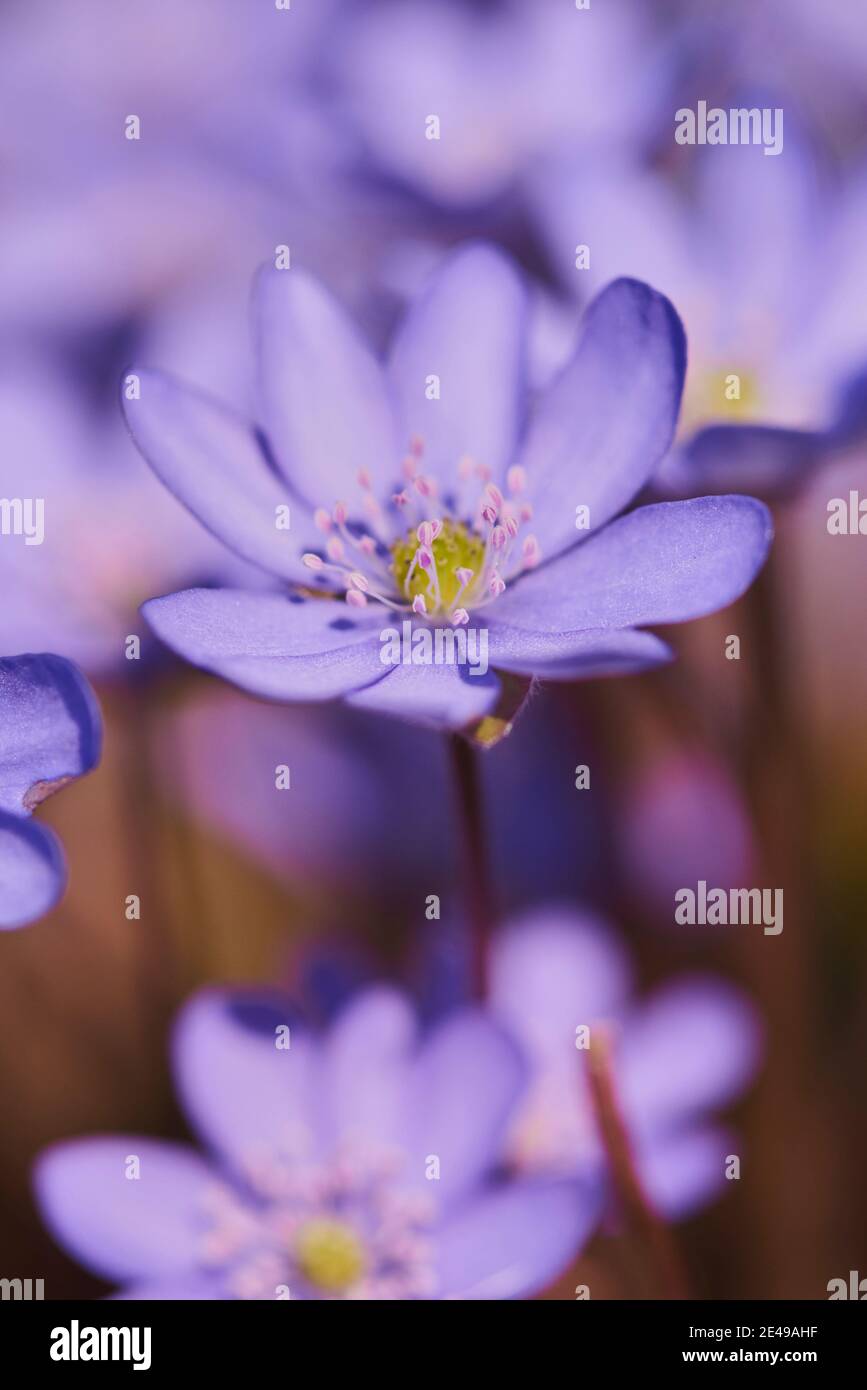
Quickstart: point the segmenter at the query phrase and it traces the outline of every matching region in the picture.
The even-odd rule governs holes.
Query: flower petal
[[[457,666],[423,666],[399,665],[391,668],[385,678],[350,695],[347,702],[360,708],[396,716],[410,722],[438,729],[458,729],[481,718],[494,708],[499,697],[500,685],[495,675],[489,670],[484,676],[470,676]]]
[[[301,561],[302,554],[322,543],[306,507],[293,496],[290,486],[271,469],[252,425],[239,414],[166,373],[136,368],[141,384],[139,400],[122,399],[125,417],[136,446],[159,478],[213,535],[245,559],[285,579],[312,581]],[[278,518],[282,523],[288,506],[289,529],[278,529]]]
[[[141,610],[159,639],[195,665],[214,672],[251,693],[278,700],[322,700],[337,696],[383,678],[378,635],[382,621],[381,613],[361,614],[336,601],[226,589],[191,589],[146,602]]]
[[[491,1008],[530,1053],[547,1059],[553,1051],[575,1058],[575,1027],[620,1012],[629,993],[631,974],[628,959],[617,938],[591,916],[555,906],[529,914],[504,928],[494,939],[491,963]]]
[[[698,432],[681,448],[673,450],[664,461],[653,480],[654,490],[668,497],[689,497],[745,491],[770,500],[782,500],[795,494],[822,461],[832,442],[828,437],[810,431],[757,425],[723,425],[710,426]]]
[[[490,628],[490,659],[493,667],[553,680],[567,680],[633,673],[668,663],[674,658],[671,649],[655,635],[630,628],[587,630],[572,632],[538,633],[510,628],[493,621]]]
[[[550,1183],[514,1184],[472,1203],[447,1222],[439,1234],[438,1262],[442,1298],[499,1300],[528,1297],[541,1291],[568,1267],[581,1250],[599,1215],[599,1202],[593,1188],[572,1182]]]
[[[528,473],[528,495],[534,506],[533,527],[547,558],[576,542],[576,507],[588,506],[591,529],[596,532],[634,498],[651,476],[671,443],[678,414],[685,370],[686,350],[682,325],[670,301],[641,282],[623,278],[610,285],[592,302],[585,315],[581,340],[570,362],[544,395],[529,430],[521,459]]]
[[[328,1142],[336,1146],[342,1138],[355,1135],[368,1138],[377,1146],[398,1147],[405,1141],[411,1053],[415,1038],[415,1019],[407,1000],[395,990],[378,987],[365,990],[343,1010],[332,1027],[325,1045],[323,1081],[329,1112]]]
[[[122,1281],[171,1275],[194,1267],[203,1224],[202,1199],[217,1179],[214,1170],[190,1148],[135,1136],[83,1138],[58,1145],[39,1156],[34,1175],[36,1193],[45,1221],[55,1238],[86,1266],[107,1279]],[[128,1178],[128,1159],[135,1155],[140,1161],[140,1177]]]
[[[554,562],[520,579],[497,602],[497,621],[542,633],[569,632],[584,628],[620,628],[655,623],[673,623],[699,617],[727,606],[743,593],[765,561],[774,529],[766,506],[750,497],[725,496],[656,504],[638,509],[622,517]]]
[[[21,927],[47,914],[61,897],[66,883],[65,861],[59,841],[49,829],[23,817],[0,811],[0,929],[5,930]]]
[[[728,1156],[743,1149],[731,1132],[718,1128],[706,1127],[668,1136],[650,1143],[638,1152],[638,1169],[652,1206],[669,1219],[682,1219],[710,1202],[726,1185],[725,1169]]]
[[[205,1142],[239,1172],[246,1172],[248,1163],[271,1151],[285,1139],[319,1142],[318,1058],[313,1044],[295,1026],[288,1000],[261,992],[205,990],[196,995],[182,1010],[174,1029],[173,1046],[176,1083],[187,1116]],[[277,1040],[288,1036],[289,1047],[277,1047]],[[289,1035],[277,1030],[288,1025]]]
[[[397,395],[400,438],[405,447],[415,435],[425,442],[421,466],[454,490],[458,462],[464,455],[491,469],[494,476],[501,478],[513,455],[521,423],[525,368],[524,356],[526,303],[524,288],[511,261],[493,247],[481,244],[462,248],[448,257],[408,312],[396,336],[389,361],[389,373]],[[439,393],[432,400],[425,389],[430,375],[439,377]]]
[[[85,678],[74,664],[59,656],[44,654],[0,658],[0,809],[26,814],[66,781],[83,775],[94,767],[100,756],[102,729],[98,704]]]
[[[435,1030],[418,1055],[412,1079],[414,1117],[409,1152],[414,1175],[422,1178],[430,1155],[439,1159],[439,1181],[426,1184],[444,1204],[453,1203],[476,1185],[501,1157],[507,1127],[528,1077],[526,1063],[511,1037],[480,1010],[466,1009],[453,1014]]]
[[[617,1050],[616,1064],[620,1096],[631,1130],[637,1134],[659,1134],[673,1129],[697,1114],[728,1103],[746,1087],[757,1069],[761,1051],[761,1033],[756,1015],[747,999],[737,990],[715,979],[687,978],[660,991],[629,1020]]]
[[[380,494],[397,479],[400,459],[394,416],[383,370],[338,304],[316,280],[302,269],[261,271],[256,287],[254,307],[266,427],[280,465],[299,492],[314,506],[332,507],[337,500],[351,502],[358,494],[357,476],[360,469],[366,469]]]

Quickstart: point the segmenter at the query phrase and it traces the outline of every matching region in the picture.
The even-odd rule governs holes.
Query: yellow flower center
[[[342,1292],[358,1281],[364,1272],[366,1263],[363,1247],[356,1233],[347,1224],[335,1220],[320,1219],[310,1221],[302,1226],[296,1238],[294,1251],[297,1264],[305,1278],[316,1287],[329,1292]]]
[[[700,372],[694,379],[688,381],[684,401],[682,424],[691,430],[713,423],[742,423],[759,418],[762,407],[762,394],[757,373],[719,367]]]
[[[440,531],[429,547],[432,552],[439,588],[439,600],[431,578],[432,571],[415,562],[421,546],[415,530],[408,531],[406,538],[395,543],[391,548],[392,562],[391,567],[398,592],[410,600],[420,595],[427,599],[429,612],[439,608],[446,611],[452,607],[462,588],[462,582],[455,571],[468,568],[476,578],[482,573],[486,546],[482,538],[463,524],[450,519],[443,519]],[[472,592],[475,584],[471,581],[462,596],[465,600]]]

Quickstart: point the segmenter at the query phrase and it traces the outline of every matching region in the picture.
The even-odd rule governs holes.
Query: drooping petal
[[[385,678],[352,694],[347,702],[360,708],[393,715],[411,722],[434,728],[458,729],[481,718],[494,708],[499,697],[500,685],[495,675],[489,670],[484,676],[473,676],[456,666],[423,666],[399,665],[391,668]]]
[[[58,840],[50,830],[34,821],[0,810],[0,930],[19,928],[43,916],[51,910],[62,895],[66,880],[66,869],[63,853]]]
[[[312,575],[302,564],[301,555],[322,542],[307,509],[270,467],[251,423],[207,395],[163,372],[139,369],[140,398],[122,401],[127,424],[138,449],[162,482],[216,537],[243,558],[282,578],[311,583]]]
[[[189,1120],[208,1146],[239,1172],[247,1172],[249,1164],[276,1152],[281,1144],[300,1145],[303,1151],[316,1148],[320,1133],[320,1103],[317,1098],[318,1060],[315,1045],[295,1025],[288,1002],[261,993],[248,995],[206,989],[193,998],[181,1012],[174,1029],[173,1051],[178,1092]]]
[[[107,1279],[121,1281],[157,1278],[192,1269],[196,1264],[204,1221],[203,1202],[217,1178],[214,1170],[190,1148],[135,1136],[83,1138],[58,1145],[40,1155],[34,1174],[35,1191],[46,1224],[57,1240],[86,1266]],[[139,1177],[130,1177],[133,1157],[139,1159]]]
[[[388,368],[397,399],[400,439],[405,448],[414,436],[424,441],[421,470],[435,473],[445,490],[456,486],[458,463],[464,456],[492,470],[493,477],[501,477],[514,452],[521,421],[523,395],[526,295],[513,264],[492,246],[474,245],[451,254],[436,272],[425,290],[410,308],[395,338]],[[428,390],[431,376],[438,378],[436,394]]]
[[[574,544],[581,534],[576,528],[576,507],[587,506],[591,531],[597,531],[634,498],[651,476],[671,443],[677,419],[685,371],[686,351],[682,325],[670,301],[639,281],[621,278],[605,289],[587,309],[577,352],[545,394],[532,421],[521,458],[528,474],[528,495],[534,507],[532,525],[546,557]]]
[[[492,665],[499,669],[537,676],[542,679],[561,680],[628,674],[668,663],[674,657],[671,649],[653,634],[629,628],[617,629],[591,629],[567,632],[542,633],[510,628],[496,621],[496,615],[492,615],[489,640]]]
[[[363,991],[344,1009],[330,1030],[323,1054],[323,1085],[328,1111],[327,1141],[335,1145],[348,1136],[362,1136],[378,1147],[398,1147],[406,1138],[406,1112],[411,1051],[415,1038],[415,1019],[407,1000],[395,990],[379,987]]]
[[[414,1117],[408,1148],[412,1170],[409,1177],[422,1180],[431,1155],[439,1159],[439,1179],[425,1184],[446,1207],[470,1191],[500,1159],[507,1128],[526,1081],[527,1066],[513,1038],[480,1011],[467,1009],[451,1015],[430,1037],[417,1058],[411,1082]]]
[[[699,978],[681,980],[658,993],[629,1020],[617,1050],[616,1065],[621,1102],[635,1134],[660,1134],[681,1126],[687,1119],[729,1102],[745,1088],[756,1071],[761,1053],[761,1032],[755,1011],[740,992],[721,981]]]
[[[673,623],[699,617],[727,606],[744,592],[764,563],[774,529],[765,505],[749,497],[725,496],[650,505],[628,513],[562,557],[517,581],[497,602],[497,621],[548,634],[585,628],[619,628],[656,623]]]
[[[491,1007],[531,1054],[547,1059],[552,1052],[561,1052],[564,1058],[575,1058],[575,1027],[608,1017],[622,1010],[630,988],[630,970],[627,957],[615,935],[608,933],[598,920],[566,908],[552,907],[531,913],[504,928],[494,939],[491,961]]]
[[[75,665],[64,658],[49,653],[0,659],[0,809],[26,814],[66,782],[90,771],[100,758],[102,729],[98,705],[87,681]]]
[[[148,601],[141,610],[160,640],[194,664],[214,672],[251,693],[278,700],[322,700],[341,695],[383,678],[378,634],[382,624],[381,613],[362,613],[336,601],[225,589],[193,589]]]
[[[297,490],[313,506],[331,507],[338,500],[350,502],[358,495],[357,474],[366,469],[380,495],[397,479],[400,456],[393,411],[383,370],[338,304],[314,278],[300,269],[262,271],[256,285],[254,311],[266,428],[280,465]]]
[[[498,1300],[528,1297],[539,1292],[556,1279],[579,1254],[599,1215],[599,1202],[593,1188],[573,1182],[516,1184],[472,1202],[449,1220],[438,1234],[438,1269],[442,1298]]]

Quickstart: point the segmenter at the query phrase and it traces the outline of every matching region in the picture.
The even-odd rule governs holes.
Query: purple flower
[[[60,1145],[41,1156],[35,1185],[46,1220],[57,1238],[91,1269],[125,1286],[127,1298],[310,1299],[514,1298],[539,1291],[566,1266],[589,1232],[597,1206],[590,1191],[573,1182],[494,1182],[490,1175],[525,1079],[522,1059],[507,1036],[479,1011],[457,1013],[420,1043],[407,1001],[384,988],[360,995],[322,1039],[291,1026],[285,1010],[238,994],[202,993],[181,1012],[173,1044],[178,1088],[192,1124],[212,1152],[207,1158],[190,1147],[125,1136],[82,1139]]]
[[[257,283],[255,310],[265,429],[257,431],[247,420],[165,374],[141,369],[139,397],[123,402],[134,439],[157,473],[212,531],[239,553],[295,588],[287,594],[195,589],[150,601],[143,609],[156,634],[179,654],[261,696],[285,700],[346,698],[353,704],[444,727],[459,727],[486,716],[497,703],[501,683],[491,670],[564,679],[636,671],[670,660],[671,650],[642,626],[688,620],[726,606],[744,591],[765,559],[772,531],[767,510],[749,497],[717,497],[640,508],[614,520],[650,478],[669,445],[676,422],[685,362],[683,327],[669,302],[644,284],[624,279],[610,285],[589,307],[574,356],[528,416],[524,385],[525,302],[523,285],[510,261],[489,247],[473,244],[449,257],[399,326],[386,367],[377,361],[320,285],[301,271],[266,271]]]
[[[516,190],[539,157],[556,149],[615,144],[645,138],[650,72],[659,86],[660,61],[645,7],[628,0],[582,12],[560,0],[503,0],[495,5],[439,0],[435,12],[421,0],[388,0],[380,4],[358,4],[334,32],[333,68],[338,97],[369,165],[448,210],[475,209]]]
[[[744,490],[773,498],[796,491],[818,464],[864,433],[867,416],[867,316],[851,288],[867,274],[864,228],[867,205],[867,167],[843,184],[824,172],[787,107],[784,150],[769,159],[761,148],[732,145],[690,150],[682,186],[627,159],[557,160],[541,171],[535,185],[536,204],[552,258],[565,285],[593,289],[617,275],[635,275],[666,287],[689,324],[690,352],[679,438],[654,480],[663,496]],[[575,249],[579,243],[593,247],[589,269],[575,271]]]
[[[81,673],[69,661],[54,655],[23,655],[0,659],[0,930],[20,927],[48,912],[58,900],[65,886],[66,871],[62,850],[56,836],[47,828],[31,821],[28,817],[43,800],[71,780],[93,769],[100,755],[101,721],[94,695]]]
[[[630,973],[624,952],[599,923],[566,909],[552,908],[512,924],[494,941],[490,1009],[522,1044],[531,1060],[532,1081],[507,1140],[506,1153],[513,1173],[592,1177],[602,1170],[604,1159],[589,1096],[577,1029],[589,1027],[590,1040],[601,1025],[613,1031],[614,1076],[625,1123],[635,1153],[638,1171],[652,1201],[666,1215],[678,1218],[706,1202],[724,1186],[727,1155],[739,1152],[732,1135],[711,1120],[711,1111],[733,1100],[754,1076],[760,1052],[760,1035],[753,1009],[735,989],[711,977],[689,976],[663,987],[640,1004],[631,999]]]

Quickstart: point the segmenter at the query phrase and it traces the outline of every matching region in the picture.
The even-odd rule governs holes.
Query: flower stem
[[[612,1069],[609,1037],[597,1027],[588,1054],[589,1083],[599,1131],[607,1156],[613,1184],[620,1200],[626,1225],[645,1252],[653,1286],[660,1298],[671,1300],[688,1298],[687,1278],[679,1252],[669,1230],[653,1207],[642,1185],[617,1097]]]
[[[461,823],[461,844],[465,895],[468,922],[471,935],[471,983],[473,996],[481,1001],[486,997],[488,988],[490,940],[494,919],[493,896],[485,834],[477,752],[469,741],[458,734],[451,734],[449,743]]]

